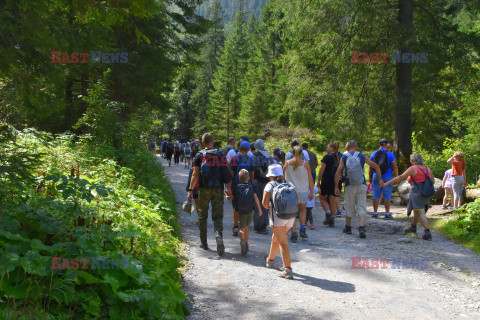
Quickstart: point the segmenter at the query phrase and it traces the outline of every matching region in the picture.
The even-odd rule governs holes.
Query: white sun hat
[[[267,177],[274,177],[283,176],[283,170],[281,165],[279,164],[273,164],[268,167],[268,172]]]

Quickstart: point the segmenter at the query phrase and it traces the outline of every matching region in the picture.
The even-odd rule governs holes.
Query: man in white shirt
[[[303,150],[302,155],[303,153],[302,160],[309,162],[310,160],[308,153],[306,150]],[[299,141],[295,138],[293,139],[292,139],[290,143],[292,150],[293,150],[294,147],[299,145]],[[292,151],[290,151],[286,154],[286,161],[287,161],[294,157],[293,156]]]
[[[227,153],[226,158],[226,159],[229,165],[231,163],[231,159],[237,155],[237,152],[234,150],[236,149],[232,149]],[[241,136],[239,140],[238,146],[240,146],[240,145],[242,141],[247,141],[248,143],[248,138],[245,136]],[[253,153],[250,151],[248,151],[248,156],[251,157],[253,156]]]

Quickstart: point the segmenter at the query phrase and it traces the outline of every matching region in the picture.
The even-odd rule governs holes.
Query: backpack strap
[[[358,151],[356,151],[353,156],[354,157],[359,157],[357,156],[361,153]]]

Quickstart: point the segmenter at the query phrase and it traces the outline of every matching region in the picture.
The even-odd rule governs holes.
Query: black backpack
[[[414,166],[418,169],[424,173],[426,177],[426,179],[421,190],[422,196],[428,198],[430,198],[434,196],[435,194],[435,189],[433,181],[430,178],[428,174],[430,168],[426,167],[426,173],[420,168],[418,166]],[[419,185],[413,180],[416,186],[416,187],[420,189]]]
[[[166,153],[173,153],[174,149],[173,144],[169,142],[168,142],[165,149],[166,149]]]
[[[236,209],[239,214],[244,215],[248,215],[253,210],[255,202],[255,197],[254,199],[255,194],[253,185],[249,184],[241,183],[235,187],[235,193],[234,204]]]
[[[270,180],[268,176],[267,178],[269,164],[270,165],[274,163],[274,161],[272,157],[266,158],[261,152],[257,152],[256,157],[257,162],[255,164],[255,179],[259,181],[260,182],[269,182]]]
[[[215,187],[217,188],[222,187],[223,181],[222,183],[222,178],[220,169],[221,163],[221,154],[218,150],[214,149],[208,149],[201,152],[202,156],[202,160],[200,170],[201,168],[201,174],[202,182],[205,187]]]
[[[390,166],[388,162],[388,158],[387,151],[378,150],[375,154],[373,161],[374,162],[379,165],[382,175],[386,173]]]

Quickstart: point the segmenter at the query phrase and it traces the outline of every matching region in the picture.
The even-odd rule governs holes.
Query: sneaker
[[[430,231],[429,230],[425,230],[424,232],[424,236],[423,234],[422,239],[426,240],[430,240],[428,241],[432,240],[432,236]]]
[[[300,237],[303,238],[308,238],[307,234],[306,233],[306,228],[304,228],[302,229],[301,227],[300,232]]]
[[[241,247],[241,251],[242,255],[246,255],[248,250],[247,248],[247,244],[245,240],[241,240],[240,243]]]
[[[372,218],[373,218],[377,219],[378,217],[378,213],[374,213],[372,214]]]
[[[239,227],[237,226],[232,228],[232,232],[233,236],[238,236],[239,232]]]
[[[293,243],[297,243],[297,233],[292,233],[290,239],[291,242]]]
[[[224,247],[222,233],[217,231],[216,236],[217,252],[219,256],[222,256],[224,253],[225,249]]]
[[[315,229],[315,227],[313,223],[311,223],[309,227],[311,230]]]
[[[388,220],[392,220],[393,219],[393,215],[392,217],[391,213],[385,213],[385,218],[383,219]]]
[[[279,277],[281,277],[287,279],[293,279],[293,274],[292,270],[288,268],[284,268],[283,271],[282,271],[278,273]]]
[[[416,233],[417,231],[417,227],[414,225],[410,225],[409,227],[404,230],[404,234],[412,233]]]
[[[359,237],[363,239],[366,238],[365,227],[363,226],[361,227],[359,227]]]
[[[337,210],[335,216],[337,217],[341,217],[342,213],[340,210]]]
[[[351,227],[352,226],[345,226],[343,230],[343,233],[348,234],[352,234]]]
[[[268,257],[268,255],[265,260],[266,266],[266,268],[273,268],[274,266],[274,261],[271,261]]]

